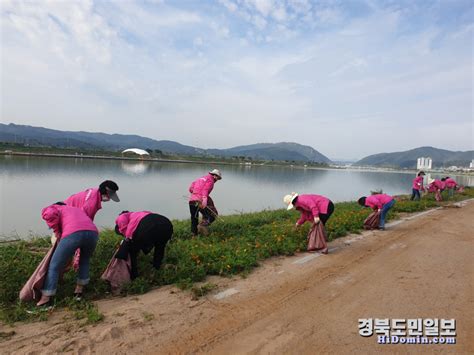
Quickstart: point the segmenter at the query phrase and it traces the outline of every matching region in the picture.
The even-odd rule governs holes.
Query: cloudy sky
[[[301,0],[177,0],[107,1],[45,0],[39,1],[1,0],[1,121],[59,129],[135,134],[206,148],[223,148],[259,142],[293,141],[312,146],[331,158],[359,158],[373,153],[397,151],[426,145],[455,150],[473,150],[473,54],[474,2],[470,0],[317,1]]]

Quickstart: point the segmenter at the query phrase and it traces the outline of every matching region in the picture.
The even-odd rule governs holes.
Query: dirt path
[[[59,312],[47,322],[16,326],[14,337],[0,343],[0,353],[51,353],[58,352],[91,353],[207,353],[223,354],[236,353],[350,353],[409,352],[474,353],[474,295],[473,291],[474,269],[474,201],[459,208],[444,208],[395,225],[385,232],[367,232],[360,236],[351,236],[332,242],[330,255],[306,254],[269,260],[246,279],[236,278],[232,279],[210,278],[220,286],[217,291],[197,301],[191,300],[191,296],[172,287],[165,287],[142,296],[107,300],[99,302],[100,311],[105,314],[105,320],[97,325],[82,327]],[[375,336],[368,338],[361,337],[358,332],[358,318],[435,318],[456,319],[457,336],[455,345],[379,345]]]

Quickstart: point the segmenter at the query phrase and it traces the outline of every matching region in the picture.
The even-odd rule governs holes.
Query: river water
[[[46,224],[42,221],[40,213],[42,208],[54,202],[63,200],[72,194],[90,187],[98,187],[99,183],[107,179],[113,180],[118,183],[121,202],[106,202],[96,216],[95,221],[100,228],[113,226],[116,216],[123,210],[150,210],[164,215],[171,219],[188,219],[189,211],[187,202],[188,188],[191,182],[214,168],[219,168],[224,178],[215,184],[212,196],[221,215],[269,209],[283,208],[282,199],[284,195],[293,191],[300,193],[312,193],[325,195],[335,202],[353,200],[374,190],[383,189],[384,193],[393,194],[411,193],[412,173],[324,169],[308,169],[285,167],[245,166],[127,161],[84,159],[0,156],[0,239],[11,238],[29,238],[33,235],[49,234]],[[461,176],[456,178],[462,185],[474,185],[473,177]]]

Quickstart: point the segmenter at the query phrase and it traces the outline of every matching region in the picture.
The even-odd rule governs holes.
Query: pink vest
[[[434,186],[438,189],[440,190],[444,190],[446,186],[445,182],[444,182],[440,180],[436,179],[432,184]]]
[[[365,205],[374,209],[380,209],[386,204],[393,200],[393,197],[389,195],[385,194],[376,194],[374,195],[368,196],[366,199]]]
[[[93,221],[98,210],[102,209],[101,200],[101,195],[98,188],[91,188],[81,192],[80,192],[71,196],[64,201],[65,205],[81,208]]]
[[[64,238],[78,231],[93,231],[98,232],[97,228],[89,217],[85,213],[84,211],[79,208],[63,205],[52,205],[44,208],[42,211],[42,217],[46,222],[49,227],[53,229],[56,234]]]
[[[314,217],[318,217],[320,213],[321,214],[326,214],[330,200],[324,196],[318,195],[307,194],[303,195],[299,195],[295,204],[294,203],[295,208],[301,212],[301,216],[297,223],[302,224],[308,221],[313,221]]]
[[[193,181],[189,188],[189,191],[191,194],[189,201],[197,201],[201,202],[203,208],[207,207],[207,200],[209,195],[213,189],[215,181],[212,175],[208,174],[209,175],[204,176]]]
[[[423,176],[417,176],[413,181],[413,189],[418,190],[422,189],[423,185],[423,180],[424,182]]]
[[[127,238],[132,239],[133,235],[141,220],[146,216],[153,213],[149,211],[142,211],[140,212],[132,212],[124,213],[118,216],[115,222],[121,234]]]
[[[457,182],[453,179],[451,178],[449,178],[445,180],[445,184],[447,188],[453,188],[457,186]]]

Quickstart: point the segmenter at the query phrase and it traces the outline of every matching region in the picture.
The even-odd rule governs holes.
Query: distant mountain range
[[[433,168],[447,167],[452,166],[467,167],[474,157],[474,151],[452,151],[440,149],[432,147],[420,147],[408,151],[388,153],[382,153],[368,156],[354,163],[354,165],[365,166],[395,167],[408,168],[416,168],[417,162],[417,158],[422,157],[432,157]]]
[[[228,157],[237,156],[250,157],[254,159],[286,161],[295,161],[325,163],[331,163],[330,159],[311,147],[295,143],[262,143],[225,149],[205,149],[184,145],[170,140],[156,140],[136,135],[108,134],[104,133],[79,132],[63,131],[25,125],[7,124],[0,124],[0,142],[21,143],[40,146],[50,146],[62,148],[99,149],[119,151],[128,148],[136,148],[156,150],[171,154],[199,156],[217,156]]]

